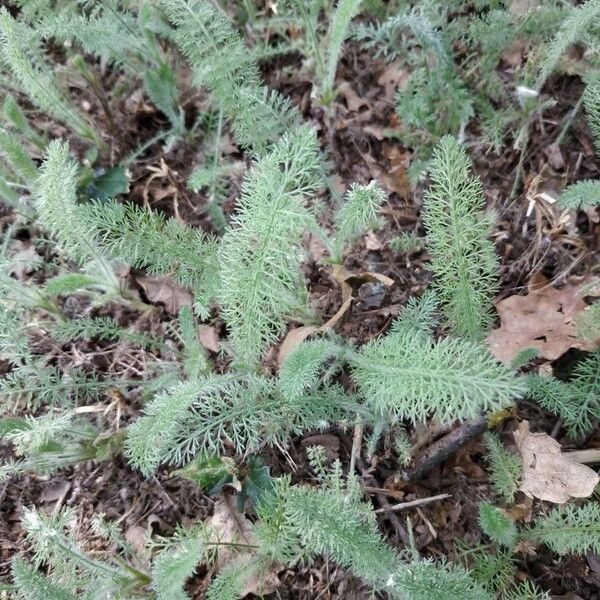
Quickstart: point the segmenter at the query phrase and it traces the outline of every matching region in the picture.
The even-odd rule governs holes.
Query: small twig
[[[393,505],[385,506],[374,511],[375,513],[379,513],[391,511],[399,511],[426,504],[439,500],[451,497],[451,494],[443,493],[445,494],[441,494],[433,496],[400,503]]]
[[[397,490],[393,490],[377,487],[373,487],[365,485],[362,485],[362,490],[369,494],[383,494],[393,498],[400,499],[404,497],[404,492]]]
[[[418,457],[413,468],[403,473],[403,479],[408,482],[419,480],[427,473],[439,465],[463,446],[472,439],[476,437],[486,429],[487,423],[485,418],[482,416],[461,425],[445,436],[433,444]]]
[[[582,94],[566,120],[564,125],[557,138],[556,139],[556,144],[560,146],[573,123],[580,110],[583,100],[583,94]]]
[[[555,423],[552,430],[550,434],[550,437],[555,438],[557,437],[559,433],[563,423],[563,418],[559,417]]]
[[[360,457],[362,443],[363,433],[363,422],[361,417],[357,415],[357,419],[354,430],[353,443],[350,457],[349,472],[352,475],[355,471],[356,458]]]
[[[571,461],[580,463],[585,464],[595,464],[600,463],[600,449],[586,449],[582,450],[578,450],[564,453],[564,457]]]
[[[391,523],[395,530],[396,534],[405,546],[409,543],[409,536],[397,515],[393,512],[386,510],[383,518],[387,519]],[[364,470],[364,465],[359,457],[357,463],[363,474],[363,481],[371,487],[378,488],[378,481],[371,475],[365,475]],[[385,509],[391,506],[384,493],[375,493],[377,499],[381,507]]]

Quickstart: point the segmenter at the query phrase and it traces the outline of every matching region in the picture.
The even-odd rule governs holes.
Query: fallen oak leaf
[[[591,496],[596,486],[600,482],[600,478],[594,470],[582,464],[572,461],[562,453],[560,445],[555,439],[544,433],[531,433],[529,429],[529,421],[523,420],[514,433],[515,442],[521,454],[523,465],[522,481],[519,489],[528,496],[559,504],[563,504],[571,498],[585,498]]]
[[[509,363],[524,348],[537,348],[541,357],[554,361],[571,348],[586,350],[595,350],[597,344],[578,335],[575,321],[577,317],[588,306],[583,298],[587,293],[584,285],[571,283],[560,290],[550,286],[540,287],[532,284],[532,290],[525,296],[513,295],[502,300],[495,305],[500,318],[501,326],[490,333],[486,341],[492,354],[501,362]]]
[[[342,298],[344,301],[353,294],[353,290],[365,283],[381,283],[388,288],[392,286],[395,281],[391,278],[379,273],[368,271],[358,273],[350,273],[343,265],[335,264],[332,271],[332,275],[334,279],[340,286],[342,293]]]
[[[191,306],[193,301],[192,293],[176,285],[173,279],[169,276],[164,277],[138,277],[137,281],[144,291],[149,301],[153,303],[163,303],[167,311],[172,314],[178,314],[182,306]]]
[[[234,562],[241,564],[252,561],[254,555],[252,550],[258,547],[258,541],[255,537],[251,522],[237,509],[235,497],[230,495],[225,495],[215,502],[213,515],[208,522],[210,526],[219,536],[219,543],[214,569],[218,572]],[[252,569],[239,595],[240,599],[250,594],[265,595],[273,593],[280,583],[277,573],[279,569],[275,564],[268,569]]]
[[[201,325],[198,329],[198,338],[201,344],[205,349],[215,353],[218,353],[220,349],[220,345],[219,336],[215,327],[207,325]]]

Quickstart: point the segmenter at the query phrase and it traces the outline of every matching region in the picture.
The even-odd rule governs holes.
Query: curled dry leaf
[[[342,317],[350,306],[354,298],[350,295],[343,303],[336,313],[324,324],[320,326],[302,326],[289,331],[284,340],[278,352],[278,364],[281,365],[293,349],[299,344],[313,334],[319,332],[324,332],[332,329]]]
[[[201,325],[198,330],[198,337],[201,344],[204,348],[214,353],[218,353],[220,349],[220,342],[218,333],[216,328],[212,326],[206,325]]]
[[[520,489],[528,496],[559,504],[565,503],[571,498],[583,498],[591,496],[600,478],[594,470],[584,465],[570,460],[561,450],[560,444],[554,439],[545,433],[530,433],[528,421],[523,420],[514,433],[515,442],[521,454],[523,465],[523,474]]]
[[[487,342],[491,352],[498,360],[508,363],[524,348],[537,348],[541,357],[551,360],[556,359],[570,349],[593,350],[599,345],[594,341],[586,340],[577,335],[575,319],[587,306],[583,298],[590,293],[585,288],[590,283],[572,282],[560,290],[550,286],[537,288],[536,286],[525,296],[514,295],[497,302],[496,307],[502,325],[488,336]]]
[[[172,314],[178,314],[182,306],[191,306],[193,301],[192,294],[188,291],[176,285],[170,276],[164,277],[138,277],[137,281],[143,289],[149,301],[153,303],[163,303],[167,311]]]
[[[315,333],[321,333],[333,329],[348,310],[354,298],[354,290],[364,283],[371,282],[376,283],[380,283],[387,287],[393,286],[394,280],[384,275],[373,272],[365,272],[358,274],[348,272],[343,265],[334,265],[332,273],[334,279],[340,285],[343,302],[339,309],[327,322],[320,326],[311,325],[303,326],[290,330],[287,334],[279,349],[277,362],[280,366],[293,349],[311,335]]]
[[[235,546],[226,544],[238,544],[246,546],[257,546],[258,542],[254,535],[251,522],[236,508],[235,496],[225,495],[215,502],[213,515],[208,522],[219,535],[219,546],[215,569],[219,571],[233,560],[242,559],[247,555],[251,556],[249,551],[236,551]],[[278,570],[276,564],[268,570],[260,572],[250,577],[241,592],[240,597],[242,598],[250,594],[265,595],[273,593],[280,583],[277,574]]]
[[[401,67],[401,61],[395,61],[388,64],[378,78],[377,83],[384,88],[383,101],[387,104],[393,104],[398,89],[402,86],[406,84],[410,75],[410,70]]]

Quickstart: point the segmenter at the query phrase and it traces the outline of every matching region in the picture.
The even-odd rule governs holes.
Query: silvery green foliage
[[[257,152],[264,152],[270,143],[297,122],[298,114],[289,101],[279,94],[261,85],[258,70],[251,53],[226,17],[207,0],[160,0],[176,30],[173,38],[194,69],[194,81],[196,85],[207,88],[223,107],[228,118],[232,120],[234,133],[242,146],[254,148]]]
[[[90,273],[94,273],[93,279],[96,286],[113,296],[118,296],[121,290],[118,278],[102,250],[98,249],[95,238],[95,230],[91,235],[87,223],[85,211],[77,202],[77,163],[70,157],[68,144],[58,139],[52,141],[48,146],[44,161],[38,172],[34,196],[39,221],[58,241],[69,257],[84,267]]]
[[[37,107],[67,125],[82,137],[91,141],[98,141],[98,137],[82,114],[81,115],[59,88],[52,69],[45,61],[41,47],[41,38],[39,34],[23,22],[17,22],[10,14],[6,8],[1,8],[0,13],[0,55],[20,85],[23,90]]]
[[[178,322],[180,335],[183,343],[183,348],[184,370],[187,376],[192,379],[198,378],[204,373],[209,372],[211,367],[206,355],[206,352],[200,343],[198,335],[198,326],[190,307],[185,306],[180,309]]]
[[[150,474],[162,463],[183,465],[199,454],[218,454],[231,446],[237,454],[259,451],[265,444],[284,444],[292,436],[312,428],[324,428],[329,424],[343,419],[350,404],[348,397],[341,388],[334,386],[307,393],[298,399],[282,397],[274,380],[252,375],[225,374],[185,382],[157,395],[145,408],[144,415],[129,427],[125,448],[131,464],[146,474]]]
[[[588,75],[585,79],[586,86],[583,97],[586,114],[589,125],[593,135],[598,155],[600,155],[600,74],[597,73]]]
[[[0,156],[9,169],[13,172],[18,180],[26,184],[30,184],[37,176],[37,169],[29,154],[17,136],[8,131],[0,127]]]
[[[499,410],[511,402],[511,398],[522,397],[526,388],[523,382],[517,378],[513,371],[495,360],[481,344],[467,340],[446,338],[435,341],[423,329],[423,325],[411,318],[415,313],[421,312],[427,315],[425,308],[430,300],[426,297],[420,307],[411,306],[406,315],[401,314],[387,335],[366,344],[351,359],[352,370],[360,392],[366,403],[375,413],[382,414],[390,413],[416,423],[432,417],[444,422],[473,418],[482,412]],[[425,316],[425,324],[431,317]]]
[[[562,193],[559,198],[559,204],[562,208],[583,210],[591,207],[600,205],[600,181],[596,180],[584,180],[568,186]],[[587,120],[593,135],[598,155],[600,156],[600,75],[596,74],[592,74],[585,78],[586,87],[583,96],[583,100],[586,111]]]
[[[575,367],[572,379],[566,382],[554,378],[537,375],[531,375],[528,379],[528,394],[539,404],[547,410],[562,417],[566,431],[573,437],[577,438],[589,432],[594,426],[595,420],[600,418],[600,352],[596,351],[583,358]]]
[[[383,221],[379,214],[379,208],[386,198],[386,194],[374,180],[367,185],[361,185],[353,184],[348,191],[343,202],[335,216],[335,237],[333,245],[334,259],[339,263],[342,259],[342,251],[370,229],[376,229],[381,226]]]
[[[22,596],[26,600],[75,600],[75,596],[70,593],[67,589],[63,588],[47,579],[36,569],[29,565],[20,558],[16,557],[12,562],[11,572],[14,583]]]
[[[442,139],[435,151],[431,170],[432,184],[425,195],[423,217],[427,233],[427,242],[432,258],[430,267],[435,276],[434,285],[446,321],[454,333],[473,339],[481,339],[491,322],[490,307],[498,285],[497,276],[498,262],[492,242],[488,239],[493,223],[492,215],[483,212],[485,204],[481,182],[472,174],[470,162],[463,148],[452,138],[448,136]]]
[[[514,523],[502,510],[488,502],[482,502],[479,507],[479,523],[484,533],[496,543],[507,548],[513,548],[517,540],[517,530]]]
[[[306,205],[307,197],[320,186],[320,157],[316,137],[309,128],[303,127],[282,137],[269,153],[257,161],[245,179],[231,227],[226,231],[219,248],[220,282],[219,296],[223,316],[230,330],[230,338],[237,357],[250,364],[259,360],[269,344],[275,341],[284,330],[286,316],[306,312],[307,297],[300,268],[303,255],[301,249],[302,236],[305,231],[317,228],[315,217]]]
[[[188,600],[189,596],[183,591],[184,584],[195,572],[199,564],[207,560],[210,556],[210,549],[209,542],[211,538],[211,532],[205,527],[195,527],[188,531],[178,530],[174,536],[170,539],[156,556],[153,562],[152,573],[153,587],[157,596],[157,600]]]
[[[358,14],[362,0],[339,0],[331,19],[327,39],[327,45],[326,70],[323,85],[323,93],[326,97],[333,89],[337,66],[343,43],[348,34],[348,30],[351,20]]]
[[[161,213],[130,203],[123,204],[112,201],[107,203],[93,202],[80,209],[80,217],[87,228],[87,238],[94,240],[97,247],[114,261],[121,262],[137,268],[146,268],[154,276],[172,275],[178,284],[193,291],[198,312],[205,317],[208,313],[208,307],[214,299],[217,282],[217,271],[216,258],[217,244],[215,240],[204,235],[202,231],[184,225],[175,219],[168,219]]]
[[[518,456],[507,451],[496,434],[489,432],[485,432],[484,439],[488,453],[487,458],[490,468],[490,480],[492,488],[506,503],[512,503],[516,492],[518,488],[522,471],[522,464]]]
[[[35,509],[24,509],[21,523],[26,532],[26,538],[35,556],[36,566],[47,565],[52,582],[73,594],[79,590],[94,591],[94,598],[124,597],[120,595],[129,587],[141,582],[137,578],[141,573],[126,569],[117,562],[101,561],[86,555],[76,543],[75,516],[73,512],[64,510],[54,515],[48,516]]]
[[[267,531],[276,548],[278,533],[283,538],[282,549],[287,552],[298,544],[309,554],[324,554],[338,564],[350,570],[376,590],[384,592],[399,600],[438,600],[447,592],[472,600],[492,600],[490,596],[460,568],[400,555],[379,536],[369,503],[362,501],[359,483],[352,477],[345,480],[341,474],[341,465],[334,463],[331,473],[319,467],[318,472],[324,483],[323,487],[292,486],[286,481],[280,482],[268,507],[261,508],[263,515],[270,512],[273,518]]]
[[[568,186],[561,194],[559,198],[559,203],[561,208],[570,209],[578,209],[582,210],[595,206],[600,205],[600,180],[584,180]]]
[[[36,188],[35,203],[39,219],[45,228],[56,237],[63,247],[72,258],[82,264],[95,258],[93,247],[90,243],[88,233],[78,207],[76,194],[77,184],[77,164],[69,155],[68,144],[59,140],[54,140],[49,144],[44,162],[40,170]]]
[[[321,380],[322,372],[327,369],[327,363],[335,359],[339,362],[340,355],[343,356],[343,350],[341,346],[328,339],[317,339],[302,342],[292,350],[280,366],[277,381],[277,385],[285,397],[291,400],[298,399],[308,391],[317,387]]]
[[[514,581],[516,572],[516,561],[510,550],[500,550],[498,547],[492,550],[484,545],[477,548],[467,549],[465,557],[469,565],[469,570],[474,580],[478,582],[489,592],[497,595],[509,588]]]
[[[551,600],[550,594],[539,589],[538,586],[529,580],[517,584],[518,585],[508,591],[502,596],[502,600]]]
[[[52,332],[55,338],[61,342],[66,342],[81,338],[88,340],[95,338],[100,340],[109,341],[120,341],[149,348],[156,348],[161,344],[158,339],[144,333],[132,331],[120,326],[115,320],[108,317],[83,317],[77,320],[60,322],[53,328]]]
[[[539,72],[535,84],[535,89],[540,90],[548,78],[555,69],[560,59],[572,45],[582,40],[588,30],[591,26],[600,16],[600,0],[588,0],[580,6],[572,9],[562,23],[554,38],[549,44],[539,68]]]
[[[528,539],[545,544],[558,554],[563,555],[572,553],[583,554],[589,552],[596,553],[600,552],[600,506],[596,503],[591,501],[581,506],[571,505],[566,505],[555,508],[545,517],[538,518],[530,529],[523,535]]]
[[[244,587],[251,578],[259,576],[261,568],[261,564],[255,557],[243,554],[239,557],[234,559],[223,568],[212,581],[206,595],[207,600],[238,600]]]

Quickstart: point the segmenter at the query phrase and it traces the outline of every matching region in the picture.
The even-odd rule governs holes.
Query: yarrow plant
[[[171,537],[150,536],[145,553],[133,547],[117,525],[96,514],[89,526],[72,507],[51,513],[23,506],[21,519],[28,550],[12,560],[9,589],[25,600],[140,598],[184,600],[200,565],[208,567],[206,599],[231,600],[261,588],[271,572],[323,554],[376,593],[400,600],[546,598],[532,582],[515,583],[518,544],[545,545],[559,555],[600,551],[600,516],[594,503],[559,507],[520,530],[502,507],[482,502],[478,519],[486,547],[462,548],[455,563],[420,556],[410,523],[407,547],[396,548],[384,538],[356,467],[363,459],[363,432],[369,433],[366,456],[374,458],[381,443],[401,469],[414,460],[413,429],[433,420],[440,428],[486,421],[527,397],[561,418],[565,431],[574,438],[590,433],[599,417],[599,352],[587,353],[566,380],[517,372],[535,356],[526,353],[509,366],[494,359],[483,341],[493,322],[492,305],[499,288],[499,262],[490,237],[496,223],[461,138],[472,116],[492,110],[493,71],[505,46],[487,35],[494,17],[509,32],[513,17],[494,3],[476,2],[477,14],[469,22],[462,3],[453,2],[466,32],[459,36],[448,9],[435,2],[410,7],[381,24],[352,29],[361,1],[285,1],[280,20],[265,20],[290,43],[300,22],[303,38],[297,47],[250,46],[230,13],[209,0],[73,2],[38,0],[0,9],[0,83],[7,88],[0,132],[0,198],[13,211],[0,248],[1,438],[12,458],[0,467],[3,482],[30,473],[45,475],[83,463],[120,459],[145,479],[166,473],[189,479],[223,503],[244,528],[244,540],[229,539],[209,519],[178,527]],[[386,227],[387,194],[377,180],[351,183],[329,210],[332,169],[320,133],[287,96],[264,85],[260,61],[273,55],[303,51],[315,76],[315,95],[330,117],[335,104],[337,67],[345,41],[353,31],[369,50],[394,60],[410,49],[413,71],[407,86],[397,93],[397,109],[427,148],[430,178],[423,191],[422,231],[392,237],[391,251],[409,254],[426,248],[431,286],[405,303],[388,327],[360,346],[339,327],[361,284],[388,281],[381,273],[351,273],[348,257],[369,233]],[[123,89],[107,90],[105,68],[139,91],[141,112],[154,113],[164,129],[126,156],[112,142]],[[350,460],[331,460],[320,446],[306,448],[313,481],[270,472],[268,457],[276,453],[291,461],[290,446],[309,433],[355,429]],[[548,27],[562,19],[563,40],[531,33],[549,43],[537,68],[539,89],[572,41],[590,41],[581,17],[596,14],[597,0],[575,10],[539,8]],[[514,502],[523,466],[495,433],[485,434],[491,488],[506,506]],[[192,206],[190,222],[181,216],[176,194],[171,217],[148,192],[151,181],[162,178],[176,189],[179,176],[206,201]],[[324,324],[314,300],[314,282],[306,276],[312,263],[340,286],[341,308]],[[583,181],[565,189],[560,206],[574,211],[595,204],[596,181]],[[592,132],[600,139],[599,85],[595,75],[587,77],[583,102]],[[169,168],[162,155],[197,148],[199,161],[189,177]],[[136,186],[139,157],[159,146],[162,158],[145,187]],[[470,51],[459,70],[453,55],[456,40],[463,39]],[[26,233],[37,244],[28,259],[14,250]],[[225,160],[225,131],[237,157],[234,168]],[[57,126],[41,132],[35,123],[40,111]],[[103,540],[101,553],[84,542],[89,533]],[[442,96],[445,121],[440,129],[434,108]],[[480,74],[486,75],[476,97],[469,93]],[[531,15],[517,19],[521,32],[531,27]],[[65,83],[71,74],[89,97]],[[259,26],[248,21],[246,30],[256,35]],[[101,118],[83,107],[93,104]]]

